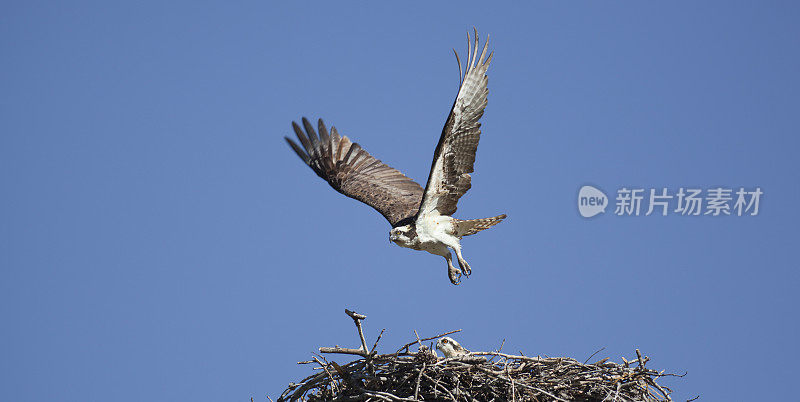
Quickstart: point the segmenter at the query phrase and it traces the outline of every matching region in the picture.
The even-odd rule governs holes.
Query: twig
[[[337,347],[319,347],[319,353],[326,353],[347,354],[356,355],[364,357],[369,361],[371,357],[374,353],[374,349],[377,344],[377,339],[372,351],[367,348],[365,339],[360,321],[366,318],[366,316],[347,309],[345,309],[345,313],[352,318],[357,328],[362,347],[359,349]],[[305,363],[304,361],[297,364]],[[383,331],[381,333],[382,336]]]
[[[313,356],[313,360],[315,360],[323,369],[330,379],[331,381],[331,389],[334,390],[337,388],[336,383],[334,378],[327,368],[327,366],[320,361],[316,356]]]
[[[459,330],[454,330],[430,337],[419,339],[419,341],[426,341],[439,338],[448,335],[462,331],[461,329],[457,329]],[[397,354],[401,353],[404,349],[408,354],[408,348],[412,345],[416,343],[417,343],[417,341],[413,341],[404,345],[397,350],[396,354]]]
[[[667,392],[650,377],[645,377],[645,381],[651,385],[657,388],[663,395],[666,399],[667,400],[671,400],[670,396],[669,398],[669,393]]]
[[[516,402],[516,390],[514,381],[509,371],[508,365],[506,363],[505,368],[507,378],[508,377],[511,384],[512,400],[512,402]]]
[[[450,391],[445,387],[438,383],[440,382],[436,381],[435,384],[435,386],[440,388],[444,390],[450,397],[453,401],[456,401],[456,399]],[[433,381],[432,377],[431,379],[427,374],[424,374],[424,377],[432,381]]]
[[[375,342],[370,352],[370,353],[374,353],[378,344],[378,343],[381,339],[383,334],[386,329],[384,329],[386,328],[382,329]]]
[[[635,349],[637,356],[638,361],[640,370],[644,370],[644,362],[642,358],[642,356],[639,349]]]
[[[347,309],[345,309],[345,313],[353,319],[358,331],[362,346],[365,355],[369,360],[369,354],[370,354],[369,350],[366,345],[366,343],[361,324],[361,320],[366,319],[366,316]]]
[[[472,352],[471,355],[476,356],[492,356],[503,357],[507,359],[514,359],[526,361],[537,362],[542,362],[561,361],[561,358],[549,358],[535,357],[531,357],[520,355],[512,355],[503,353],[495,352]]]
[[[584,364],[588,363],[588,361],[598,353],[606,349],[604,348],[606,347],[602,347],[602,348],[596,351],[591,355],[584,361]]]
[[[320,347],[319,350],[320,353],[325,353],[332,354],[330,353],[345,354],[349,354],[361,356],[366,358],[368,353],[365,353],[363,349],[356,349],[337,347]]]
[[[426,368],[426,363],[423,362],[422,368],[420,370],[419,374],[417,378],[415,389],[414,398],[415,400],[419,400],[418,396],[419,394],[419,390],[422,376]]]
[[[504,345],[505,341],[505,339],[503,339],[500,346],[497,350],[498,354],[502,349]],[[489,360],[489,362],[493,362],[496,356],[492,356]]]

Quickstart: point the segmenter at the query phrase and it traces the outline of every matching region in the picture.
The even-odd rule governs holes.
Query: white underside
[[[430,253],[444,257],[447,263],[449,278],[453,284],[458,284],[462,275],[470,276],[471,271],[469,265],[464,259],[461,253],[460,239],[455,234],[455,221],[453,217],[434,214],[424,214],[417,218],[413,226],[409,225],[393,228],[390,232],[390,240],[402,247],[426,251]],[[460,274],[453,264],[452,254],[449,249],[454,251],[461,270]]]
[[[418,238],[420,242],[420,249],[436,255],[446,257],[449,253],[448,247],[460,251],[460,241],[454,234],[454,224],[453,217],[430,214],[427,215],[416,221],[416,230]]]

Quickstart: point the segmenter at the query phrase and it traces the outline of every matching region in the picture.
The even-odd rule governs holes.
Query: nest
[[[359,355],[360,359],[341,365],[320,355],[299,364],[315,364],[318,372],[297,383],[291,383],[277,401],[417,401],[421,400],[452,401],[671,401],[669,388],[656,384],[659,377],[676,375],[647,369],[645,365],[649,359],[636,350],[637,357],[629,361],[624,358],[622,364],[610,362],[606,358],[589,365],[571,358],[537,357],[506,354],[499,351],[470,353],[464,356],[449,358],[437,357],[433,351],[421,343],[456,331],[416,340],[389,354],[376,354],[377,339],[371,350],[367,349],[360,323],[364,316],[345,310],[356,322],[362,342],[362,349],[320,348],[320,352]],[[416,352],[409,350],[414,344],[419,346]]]

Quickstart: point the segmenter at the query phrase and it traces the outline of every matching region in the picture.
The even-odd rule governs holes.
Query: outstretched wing
[[[459,69],[460,87],[456,98],[435,151],[431,169],[418,216],[431,214],[452,215],[456,210],[458,201],[471,187],[471,174],[473,170],[476,152],[481,133],[479,120],[487,104],[488,89],[486,72],[494,52],[487,56],[488,38],[479,57],[477,30],[475,30],[474,47],[468,33],[468,61],[463,77],[461,73],[461,63],[456,51]]]
[[[305,133],[296,122],[291,123],[302,148],[289,138],[285,137],[286,141],[303,161],[319,176],[325,180],[338,192],[367,204],[380,212],[394,227],[399,222],[416,215],[422,198],[423,190],[420,185],[397,170],[386,165],[372,156],[357,144],[352,142],[345,136],[340,136],[334,126],[329,134],[321,118],[318,122],[319,138],[305,116],[302,120]]]

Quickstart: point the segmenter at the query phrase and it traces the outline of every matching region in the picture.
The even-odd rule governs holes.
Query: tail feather
[[[472,235],[478,232],[489,228],[497,224],[506,218],[506,213],[498,216],[488,218],[468,220],[456,220],[456,235],[460,238],[464,236]]]

